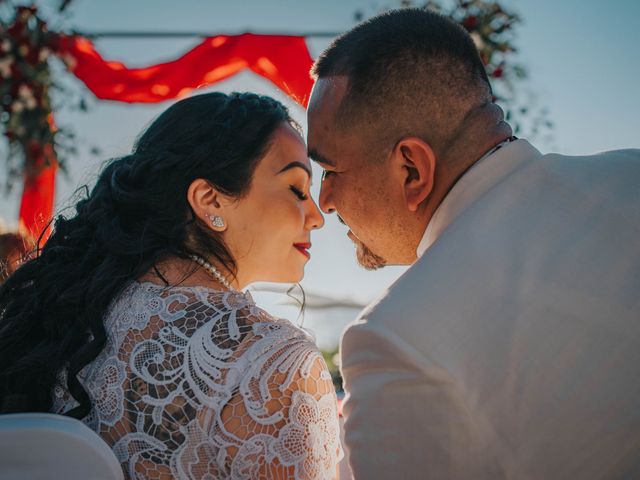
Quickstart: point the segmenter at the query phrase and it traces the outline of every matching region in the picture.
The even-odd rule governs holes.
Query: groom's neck
[[[479,160],[496,145],[512,136],[512,129],[504,120],[504,115],[502,109],[494,103],[487,103],[470,111],[445,147],[438,154],[436,169],[436,179],[434,188],[422,211],[422,217],[425,229],[435,212],[449,192],[461,177]]]

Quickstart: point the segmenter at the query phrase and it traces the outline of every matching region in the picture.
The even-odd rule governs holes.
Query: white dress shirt
[[[588,479],[640,479],[640,206],[640,150],[625,150],[585,157],[542,155],[525,140],[514,141],[479,162],[456,183],[430,221],[418,250],[421,258],[344,332],[341,343],[342,369],[347,395],[344,405],[346,440],[355,479]]]

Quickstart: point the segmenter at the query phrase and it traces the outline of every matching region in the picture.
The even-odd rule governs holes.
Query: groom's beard
[[[373,271],[383,267],[387,264],[386,260],[372,252],[367,246],[356,237],[350,229],[348,237],[354,242],[356,249],[356,256],[358,264],[367,270]],[[338,213],[337,217],[340,223],[348,227],[347,223],[342,218]]]
[[[388,263],[385,259],[377,255],[370,250],[367,246],[354,236],[352,239],[354,241],[356,248],[356,254],[357,260],[360,265],[367,270],[372,271],[383,267]]]

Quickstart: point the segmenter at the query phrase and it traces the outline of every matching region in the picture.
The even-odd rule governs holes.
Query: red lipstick
[[[311,243],[295,243],[294,246],[295,248],[308,258],[310,258],[310,254],[308,251],[311,247]]]

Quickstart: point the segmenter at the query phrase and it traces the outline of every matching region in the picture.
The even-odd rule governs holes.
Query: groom
[[[355,479],[640,479],[640,150],[624,150],[583,157],[543,155],[525,140],[516,139],[492,98],[491,87],[473,41],[462,28],[438,14],[409,9],[379,15],[338,38],[318,59],[313,72],[317,80],[309,104],[309,155],[325,169],[319,203],[324,212],[335,212],[349,226],[359,262],[370,270],[389,264],[413,265],[383,296],[346,329],[342,339],[342,370],[348,395],[344,404],[346,440]]]

